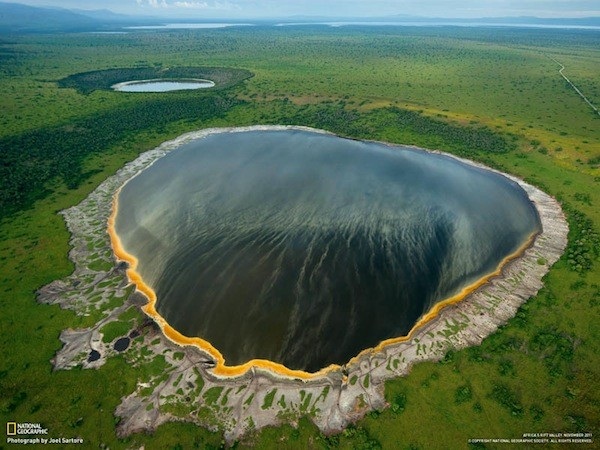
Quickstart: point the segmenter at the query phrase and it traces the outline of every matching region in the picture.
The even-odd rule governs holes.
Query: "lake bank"
[[[306,414],[325,432],[338,431],[370,410],[384,408],[383,385],[385,380],[407,374],[415,362],[441,359],[448,349],[456,349],[478,344],[515,314],[519,306],[542,287],[541,279],[562,253],[566,244],[567,225],[559,205],[552,197],[514,177],[510,177],[525,189],[538,211],[544,230],[519,257],[507,263],[500,274],[462,301],[448,306],[412,333],[407,340],[388,345],[379,351],[362,353],[343,369],[333,370],[305,380],[283,376],[257,366],[236,377],[218,375],[206,360],[206,355],[191,346],[180,347],[159,333],[150,334],[132,350],[142,347],[157,355],[165,354],[169,368],[167,378],[151,380],[152,395],[142,395],[143,385],[123,400],[116,413],[122,420],[118,428],[120,435],[153,429],[161,423],[176,418],[209,426],[207,420],[188,414],[172,415],[166,405],[174,402],[189,409],[209,408],[211,417],[222,423],[228,440],[233,440],[247,432],[248,419],[252,420],[256,428],[279,423],[286,413],[293,418]],[[124,182],[182,143],[210,133],[225,131],[218,129],[188,134],[143,154],[105,182],[83,203],[63,212],[73,236],[71,258],[76,263],[76,272],[64,282],[56,282],[42,292],[41,300],[61,304],[66,307],[76,301],[64,293],[76,291],[84,301],[91,301],[91,296],[83,293],[91,286],[97,286],[107,275],[88,268],[91,254],[85,236],[96,235],[109,245],[104,226],[109,218],[114,195]],[[60,336],[65,345],[57,354],[54,361],[56,368],[83,367],[100,367],[111,354],[101,339],[100,325],[87,330],[65,332]],[[92,349],[100,352],[103,357],[93,362],[77,361],[78,355],[89,353]],[[205,402],[207,392],[215,393],[224,407],[216,408]],[[309,393],[314,401],[314,410],[301,407]],[[116,263],[116,277],[125,275]],[[250,127],[239,131],[251,129],[272,129],[272,127]],[[172,356],[183,351],[183,360]],[[166,395],[173,395],[175,400],[165,401]],[[116,320],[120,314],[108,315]],[[292,127],[274,127],[278,129],[288,129]]]

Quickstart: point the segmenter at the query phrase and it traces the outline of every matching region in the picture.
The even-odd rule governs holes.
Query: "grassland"
[[[56,154],[60,156],[61,142],[73,143],[74,130],[96,126],[107,138],[78,152],[77,178],[53,169],[56,162],[47,165],[48,176],[27,202],[2,208],[0,227],[0,348],[0,421],[41,422],[57,436],[82,436],[89,446],[107,445],[111,448],[206,448],[222,446],[221,436],[182,423],[162,425],[153,436],[135,435],[120,441],[114,434],[116,404],[144,377],[117,356],[99,370],[52,371],[49,360],[60,346],[59,331],[93,324],[93,318],[35,303],[35,289],[73,270],[67,258],[69,234],[56,212],[80,201],[101,181],[139,153],[188,130],[212,126],[288,123],[321,127],[349,136],[418,145],[459,153],[524,178],[558,198],[565,208],[571,229],[567,252],[546,277],[546,287],[520,310],[516,317],[479,347],[449,354],[442,363],[417,365],[408,377],[387,383],[386,394],[392,408],[371,415],[337,437],[325,437],[303,420],[297,430],[288,426],[260,431],[238,445],[268,448],[465,448],[469,438],[517,438],[531,432],[600,432],[599,341],[600,272],[598,231],[600,227],[600,119],[561,77],[555,59],[565,66],[564,74],[596,105],[600,105],[600,34],[596,31],[566,31],[441,28],[271,28],[249,27],[244,29],[145,32],[120,35],[76,34],[0,37],[0,149],[25,161],[36,145],[23,139],[44,130],[56,138]],[[168,67],[191,66],[231,67],[252,71],[254,77],[220,92],[182,95],[125,94],[99,90],[86,94],[58,86],[58,80],[77,73],[118,67]],[[183,115],[120,129],[109,120],[186,103],[192,105]],[[216,112],[186,114],[208,101],[228,104]],[[3,171],[12,166],[1,157]],[[29,142],[21,148],[13,142]]]

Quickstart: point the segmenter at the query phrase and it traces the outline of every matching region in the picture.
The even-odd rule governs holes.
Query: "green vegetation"
[[[264,410],[265,410],[271,407],[273,403],[277,389],[273,389],[265,395],[263,403],[264,404],[260,407]]]
[[[392,407],[367,417],[338,436],[324,437],[304,418],[297,429],[287,426],[261,430],[237,447],[276,448],[443,448],[464,446],[469,437],[516,437],[533,430],[564,432],[599,430],[600,327],[597,322],[600,293],[599,237],[600,223],[600,171],[597,162],[600,139],[600,119],[564,82],[552,57],[565,65],[565,73],[596,105],[600,104],[598,75],[600,38],[597,31],[464,28],[286,28],[252,27],[222,30],[182,30],[111,35],[67,34],[0,37],[0,201],[0,305],[2,309],[0,376],[0,421],[42,422],[55,435],[81,435],[89,445],[116,448],[219,448],[223,437],[186,423],[162,424],[153,435],[138,434],[122,439],[116,438],[114,412],[122,397],[134,391],[138,382],[162,377],[167,367],[163,358],[133,368],[119,355],[97,370],[52,371],[49,361],[62,344],[57,338],[63,329],[89,326],[90,319],[53,306],[35,304],[34,291],[42,285],[65,276],[73,269],[67,259],[69,235],[57,211],[78,203],[99,183],[139,153],[187,131],[205,127],[279,123],[315,126],[353,137],[425,146],[466,156],[519,176],[561,200],[570,225],[569,246],[564,257],[551,269],[539,294],[520,309],[517,316],[480,346],[450,353],[441,363],[416,364],[409,376],[386,383],[386,398]],[[70,76],[125,67],[156,70],[201,66],[241,68],[256,75],[235,85],[208,92],[122,95],[87,79],[78,89],[59,88]],[[197,396],[216,408],[223,392],[209,389],[201,394]],[[197,415],[210,423],[214,414],[210,408],[200,408]],[[302,397],[304,410],[310,414],[313,400]],[[373,383],[353,376],[349,384]],[[279,407],[275,394],[269,407]]]
[[[469,385],[462,385],[457,388],[455,392],[455,403],[458,404],[464,403],[470,401],[472,398],[472,393],[471,389]]]
[[[120,321],[116,321],[114,322],[110,322],[100,329],[100,331],[103,335],[102,340],[107,343],[111,342],[116,338],[125,336],[129,332],[131,328],[131,323]]]
[[[214,405],[217,401],[221,394],[223,390],[223,387],[215,386],[210,388],[203,394],[203,396],[204,400],[207,405]]]
[[[100,173],[102,165],[86,170],[83,166],[85,160],[92,154],[98,155],[112,146],[121,142],[132,133],[143,131],[160,132],[167,124],[182,120],[199,120],[222,116],[226,111],[239,102],[230,98],[211,96],[192,97],[188,96],[171,96],[167,98],[151,99],[104,113],[93,115],[72,121],[69,125],[37,129],[0,139],[0,217],[31,206],[34,201],[44,197],[50,193],[49,184],[60,180],[70,189],[75,189],[94,174]]]
[[[405,409],[407,400],[406,394],[402,392],[400,393],[399,393],[394,397],[392,402],[390,402],[392,412],[398,414],[402,413]]]

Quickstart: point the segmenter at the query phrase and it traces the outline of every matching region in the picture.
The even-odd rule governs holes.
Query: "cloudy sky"
[[[2,0],[29,4],[35,6],[56,6],[77,9],[109,9],[115,12],[130,14],[140,14],[170,17],[209,18],[234,18],[281,17],[298,15],[364,17],[383,16],[400,14],[436,17],[470,18],[475,17],[525,16],[552,17],[579,17],[600,16],[600,0],[399,0]]]

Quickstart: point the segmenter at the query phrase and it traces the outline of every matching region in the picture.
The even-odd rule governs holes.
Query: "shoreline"
[[[185,336],[170,325],[156,310],[157,297],[153,289],[147,284],[136,270],[138,262],[136,257],[126,252],[117,233],[114,228],[118,207],[118,198],[121,188],[114,195],[112,211],[108,223],[108,232],[115,255],[118,260],[127,262],[129,266],[126,270],[126,274],[129,280],[136,286],[136,290],[141,293],[148,299],[148,303],[141,307],[142,311],[150,318],[155,321],[160,328],[162,333],[172,342],[180,346],[191,345],[206,353],[215,360],[215,367],[212,372],[217,376],[232,377],[243,376],[254,367],[269,370],[277,374],[292,378],[309,379],[321,376],[332,370],[339,369],[339,365],[331,365],[314,373],[290,369],[281,364],[269,360],[259,359],[253,359],[241,365],[231,366],[225,365],[225,360],[222,354],[210,342],[199,337],[193,337]]]
[[[112,210],[107,231],[117,260],[127,262],[129,267],[125,270],[129,281],[136,285],[136,290],[141,293],[148,299],[148,303],[141,307],[142,311],[150,318],[155,321],[167,338],[176,345],[183,346],[191,345],[206,353],[215,360],[215,367],[211,370],[216,376],[229,377],[238,377],[244,375],[253,368],[266,369],[279,376],[306,380],[318,378],[359,360],[360,357],[382,351],[388,346],[408,341],[427,323],[437,318],[443,309],[454,304],[468,300],[469,296],[487,283],[493,278],[501,275],[504,266],[511,261],[520,257],[532,244],[538,233],[532,233],[524,243],[514,252],[504,257],[493,272],[486,274],[473,283],[462,288],[458,293],[439,301],[420,317],[406,335],[385,339],[375,346],[364,349],[343,365],[333,364],[314,372],[288,368],[284,365],[270,360],[260,359],[252,359],[241,365],[227,366],[221,352],[208,341],[199,337],[185,336],[169,324],[156,309],[157,296],[153,289],[147,284],[136,270],[138,263],[138,259],[126,251],[123,247],[120,239],[114,228],[118,207],[118,200],[120,189],[114,195]]]
[[[106,326],[114,322],[124,323],[122,316],[133,308],[139,311],[148,306],[146,295],[133,291],[125,262],[118,262],[107,228],[114,219],[115,201],[122,186],[162,156],[186,142],[214,133],[260,130],[300,130],[332,135],[326,131],[297,126],[255,126],[251,127],[213,128],[187,133],[143,153],[104,181],[80,203],[60,212],[71,235],[69,257],[75,267],[74,272],[41,288],[37,293],[38,302],[59,305],[81,316],[103,314],[95,324],[87,328],[63,330],[59,336],[63,345],[51,360],[53,370],[99,369],[112,357],[119,353],[133,368],[159,361],[166,366],[160,375],[151,375],[142,370],[136,377],[136,387],[123,398],[113,414],[121,420],[116,427],[117,436],[124,437],[140,432],[152,432],[165,422],[174,421],[190,422],[222,433],[226,442],[231,444],[253,430],[285,423],[297,426],[299,418],[306,417],[325,434],[337,433],[369,412],[386,408],[385,381],[406,376],[418,362],[441,360],[449,350],[458,350],[479,344],[513,317],[521,306],[543,287],[542,279],[563,253],[567,243],[568,225],[559,203],[553,197],[513,176],[440,151],[421,150],[444,155],[501,175],[519,184],[535,207],[543,229],[514,254],[502,262],[502,267],[480,286],[471,285],[473,291],[458,293],[461,301],[450,301],[424,315],[407,336],[385,341],[385,345],[363,351],[344,366],[330,366],[306,378],[301,371],[291,371],[285,376],[269,365],[253,366],[239,374],[221,375],[215,372],[211,354],[195,345],[178,344],[144,313],[130,322],[131,345],[122,353],[114,348],[117,337],[106,340]],[[209,402],[207,396],[216,394],[219,399]]]
[[[542,231],[532,233],[516,251],[502,258],[494,270],[468,285],[463,287],[459,292],[437,302],[415,322],[407,334],[382,340],[379,344],[362,350],[343,365],[332,364],[315,372],[286,368],[283,364],[264,359],[252,359],[243,364],[228,366],[221,352],[208,341],[199,337],[185,336],[170,325],[156,309],[157,296],[152,288],[147,284],[136,270],[139,260],[124,249],[114,226],[118,212],[118,197],[124,185],[164,155],[160,155],[149,164],[129,178],[114,194],[107,230],[116,259],[127,262],[129,266],[126,271],[127,277],[148,300],[147,304],[142,307],[143,312],[156,323],[167,338],[176,345],[183,346],[191,345],[208,354],[216,363],[211,372],[218,377],[241,377],[254,368],[268,370],[279,376],[305,380],[316,379],[336,370],[359,361],[362,357],[385,351],[386,347],[406,342],[418,334],[420,328],[437,318],[445,308],[464,301],[468,301],[469,297],[496,277],[501,276],[504,268],[508,263],[522,256],[525,251],[532,246],[536,238]],[[185,134],[174,140],[163,143],[173,150],[192,140],[200,139],[212,134],[235,132],[279,130],[300,130],[335,135],[323,130],[318,130],[307,127],[281,126],[258,126],[256,127],[222,128],[202,130],[197,137],[193,136],[195,132]],[[384,144],[391,148],[400,147],[447,156],[471,166],[506,176],[507,175],[477,163],[442,152],[428,150],[414,146],[398,145],[376,141],[368,141]],[[173,148],[168,144],[176,144]],[[510,181],[516,181],[508,176]]]

